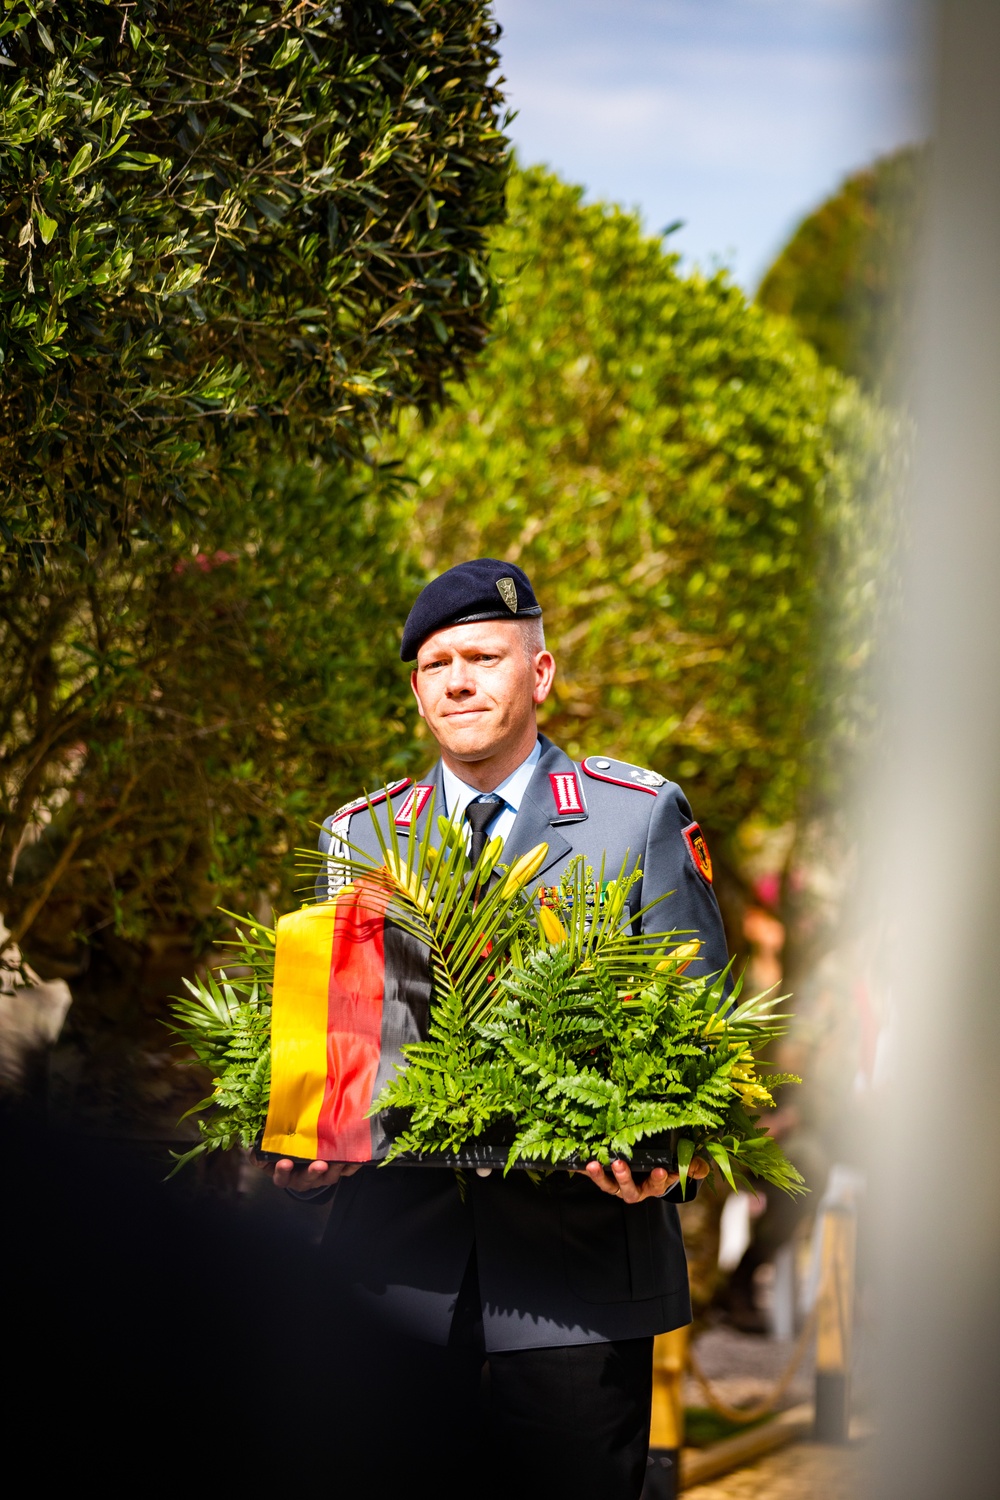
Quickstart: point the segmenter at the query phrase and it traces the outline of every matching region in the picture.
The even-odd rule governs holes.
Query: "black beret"
[[[400,652],[402,661],[414,660],[424,640],[439,629],[452,625],[495,619],[522,619],[539,617],[542,613],[527,575],[517,565],[489,558],[482,558],[456,565],[429,583],[422,591],[411,609],[404,628]]]

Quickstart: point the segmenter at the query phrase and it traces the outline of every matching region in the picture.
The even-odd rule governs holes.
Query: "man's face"
[[[544,650],[529,657],[520,625],[513,621],[494,620],[451,626],[434,633],[421,645],[411,681],[420,712],[439,745],[457,761],[476,762],[516,747],[532,733],[536,707],[547,696],[555,669],[551,654]]]

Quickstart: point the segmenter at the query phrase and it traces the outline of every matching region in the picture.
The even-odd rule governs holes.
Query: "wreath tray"
[[[401,1152],[393,1157],[392,1164],[411,1167],[454,1168],[469,1170],[507,1169],[512,1137],[490,1141],[478,1140],[466,1143],[460,1150],[445,1152]],[[671,1173],[678,1171],[676,1137],[680,1132],[672,1132],[661,1144],[651,1140],[634,1149],[626,1159],[633,1172],[646,1172],[661,1166]],[[546,1161],[518,1158],[509,1164],[511,1170],[540,1172],[553,1170],[552,1164]],[[577,1153],[559,1161],[556,1170],[582,1171],[593,1157]],[[258,1149],[255,1154],[258,1160],[274,1163],[281,1159],[291,1160],[297,1165],[308,1165],[307,1159],[299,1157],[281,1157],[279,1153]]]

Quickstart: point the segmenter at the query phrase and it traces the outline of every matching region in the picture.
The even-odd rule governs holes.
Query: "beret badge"
[[[516,614],[518,610],[518,599],[514,579],[510,577],[501,577],[496,582],[496,587],[503,601],[510,611]]]

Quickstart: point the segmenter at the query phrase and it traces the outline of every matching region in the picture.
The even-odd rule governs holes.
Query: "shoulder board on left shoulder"
[[[330,836],[327,864],[327,901],[332,900],[339,890],[348,883],[349,875],[345,862],[351,857],[351,844],[347,843],[352,816],[370,803],[374,807],[378,807],[379,802],[387,802],[409,785],[409,778],[406,774],[401,781],[393,781],[366,796],[355,796],[354,801],[346,803],[322,824]]]
[[[586,774],[594,779],[646,792],[656,797],[659,789],[666,784],[666,778],[654,771],[636,766],[619,760],[597,756],[590,756],[583,760],[582,768]]]
[[[368,796],[362,796],[340,807],[333,816],[331,823],[335,825],[345,825],[353,814],[367,807],[370,802],[373,807],[393,797],[410,785],[410,778],[403,778],[386,785]]]
[[[339,808],[323,825],[330,837],[327,866],[327,899],[332,899],[341,888],[348,883],[349,876],[346,867],[342,862],[350,859],[350,846],[348,840],[351,816],[370,805],[375,806],[393,798],[411,784],[410,778],[404,778],[388,784],[370,795],[357,798]]]

